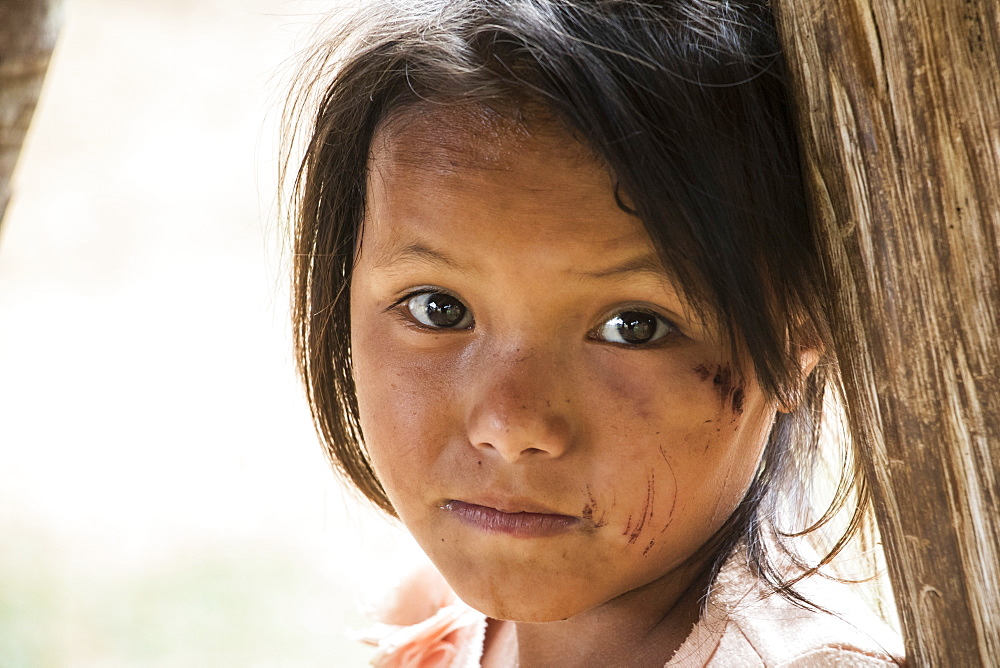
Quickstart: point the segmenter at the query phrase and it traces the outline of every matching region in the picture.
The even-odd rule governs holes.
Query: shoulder
[[[827,611],[804,608],[779,595],[765,591],[746,570],[727,566],[716,581],[702,619],[668,665],[677,668],[696,665],[723,668],[730,666],[761,666],[787,668],[837,666],[880,667],[902,665],[903,648],[900,638],[852,592],[849,586],[818,576],[803,581],[795,588],[806,598],[823,606]]]
[[[358,639],[377,648],[371,662],[377,668],[432,666],[454,668],[468,668],[479,666],[486,626],[486,617],[458,599],[437,571],[430,564],[413,571],[388,593],[382,603],[372,608],[368,614],[377,622],[357,635]]]
[[[764,665],[785,667],[840,666],[863,666],[880,667],[901,665],[903,650],[899,637],[856,596],[847,585],[815,576],[798,587],[800,593],[824,607],[827,611],[806,609],[777,594],[771,594],[758,601],[747,602],[746,606],[733,612],[732,619],[740,634],[760,656]]]

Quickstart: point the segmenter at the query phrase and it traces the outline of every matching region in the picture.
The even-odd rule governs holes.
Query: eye
[[[425,327],[436,328],[463,329],[471,327],[473,323],[471,312],[459,299],[447,293],[435,292],[426,292],[411,296],[405,301],[406,307],[413,318]]]
[[[595,338],[612,343],[631,345],[641,345],[655,342],[678,330],[674,325],[662,317],[651,312],[636,310],[627,310],[618,313],[598,327],[594,333]]]

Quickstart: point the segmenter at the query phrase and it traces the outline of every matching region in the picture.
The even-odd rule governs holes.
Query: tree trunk
[[[792,80],[807,180],[828,279],[839,297],[832,308],[837,349],[847,385],[848,414],[855,440],[864,445],[910,666],[994,666],[1000,655],[1000,247],[1000,8],[996,0],[773,0]]]
[[[57,32],[55,18],[60,1],[56,0],[0,0],[0,223],[10,197],[10,180],[31,118],[39,95]]]

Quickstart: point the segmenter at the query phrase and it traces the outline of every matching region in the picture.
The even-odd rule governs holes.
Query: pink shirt
[[[726,563],[712,587],[704,614],[664,668],[693,668],[814,667],[837,666],[880,667],[903,664],[901,640],[846,585],[820,577],[811,577],[795,587],[801,594],[829,609],[830,613],[802,609],[777,594],[770,594],[735,556]],[[362,634],[361,639],[378,648],[371,664],[379,668],[479,668],[488,618],[461,602],[434,569],[429,567],[408,580],[395,592],[383,620]]]

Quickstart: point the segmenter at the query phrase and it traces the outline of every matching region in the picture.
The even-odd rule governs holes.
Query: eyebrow
[[[607,268],[590,272],[573,272],[583,277],[595,279],[614,278],[637,274],[643,274],[652,275],[658,278],[669,277],[658,255],[651,253],[639,255]]]
[[[414,242],[393,250],[384,260],[375,266],[381,269],[390,268],[398,264],[421,263],[441,266],[462,273],[472,273],[471,269],[448,254],[419,242]],[[571,271],[573,275],[589,279],[598,279],[617,278],[639,274],[649,275],[661,279],[669,276],[659,257],[653,253],[647,253],[626,260],[620,263],[603,269],[592,271]]]
[[[442,266],[463,273],[470,273],[470,269],[448,254],[430,247],[419,242],[414,242],[398,248],[387,254],[386,258],[377,264],[376,268],[387,268],[399,264],[405,264],[414,262]]]

